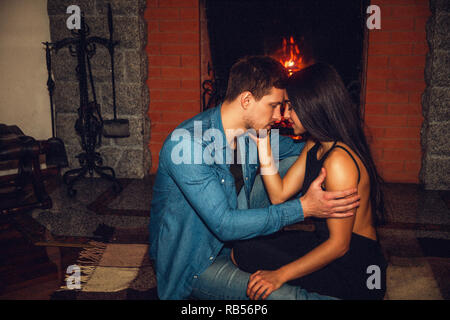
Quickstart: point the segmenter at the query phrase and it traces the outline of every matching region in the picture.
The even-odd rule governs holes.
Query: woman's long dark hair
[[[304,128],[315,141],[341,141],[350,147],[359,157],[365,166],[370,177],[370,200],[375,224],[379,225],[385,223],[385,211],[383,195],[381,188],[382,180],[378,173],[369,148],[364,132],[360,108],[353,103],[349,94],[337,71],[330,65],[323,63],[316,63],[293,74],[289,79],[286,89],[291,103]]]

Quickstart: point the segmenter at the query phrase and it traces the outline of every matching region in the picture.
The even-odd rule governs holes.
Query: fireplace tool
[[[55,121],[54,116],[53,93],[55,85],[52,77],[51,64],[51,51],[49,42],[42,43],[46,46],[46,63],[48,74],[47,87],[49,92],[50,104],[51,119],[52,131],[52,137],[47,140],[47,144],[46,161],[47,165],[54,165],[60,167],[68,167],[68,161],[65,146],[63,141],[55,136]]]
[[[73,187],[76,181],[84,177],[88,173],[92,177],[95,171],[101,178],[109,180],[113,182],[113,190],[117,193],[121,192],[122,188],[120,182],[116,179],[114,170],[111,167],[103,166],[101,154],[94,150],[101,144],[101,138],[103,123],[99,106],[96,100],[95,89],[93,81],[90,59],[95,53],[97,44],[101,45],[107,48],[117,44],[118,42],[111,43],[108,39],[93,36],[89,37],[89,28],[85,21],[83,13],[81,19],[81,27],[78,31],[72,30],[73,38],[66,38],[52,44],[56,53],[62,48],[68,47],[72,56],[76,56],[78,63],[76,69],[79,84],[80,100],[80,106],[77,111],[78,115],[75,125],[75,129],[81,140],[81,145],[83,152],[76,156],[79,160],[80,168],[74,169],[66,172],[63,176],[64,183],[68,186],[67,192],[70,197],[75,195],[76,191]],[[89,101],[88,87],[86,67],[88,68],[92,91],[94,97],[94,101]]]
[[[113,25],[111,5],[108,2],[108,23],[110,39],[108,48],[109,50],[111,62],[112,93],[113,95],[113,107],[114,119],[110,120],[105,120],[103,126],[103,136],[111,138],[122,138],[130,136],[129,127],[129,121],[126,119],[117,119],[116,93],[115,86],[114,60],[114,52],[113,29]]]

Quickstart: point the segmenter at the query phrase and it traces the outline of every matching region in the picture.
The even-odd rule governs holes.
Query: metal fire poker
[[[113,105],[114,119],[110,120],[105,120],[103,124],[103,136],[111,138],[122,138],[130,136],[129,127],[129,121],[126,119],[117,119],[116,93],[115,86],[114,60],[114,47],[116,43],[113,40],[113,25],[111,5],[108,2],[108,23],[110,38],[108,49],[110,54],[111,62],[112,92],[113,90]]]
[[[47,87],[49,92],[50,104],[51,119],[52,129],[52,137],[47,140],[48,144],[48,151],[46,157],[46,163],[49,165],[55,165],[61,167],[68,167],[68,161],[65,147],[64,143],[61,139],[56,137],[55,132],[55,116],[53,100],[53,94],[55,86],[55,82],[53,81],[51,67],[51,51],[49,42],[44,42],[46,49],[46,63],[48,74]]]

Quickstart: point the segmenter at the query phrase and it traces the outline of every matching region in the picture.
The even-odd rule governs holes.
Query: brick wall
[[[429,2],[424,0],[373,0],[372,3],[381,7],[381,30],[370,30],[369,35],[369,42],[365,118],[369,133],[372,137],[371,145],[378,168],[385,181],[392,182],[418,183],[422,156],[421,152],[420,133],[423,120],[421,102],[421,96],[425,89],[424,72],[426,56],[428,50],[425,27],[427,20],[430,15]]]
[[[145,19],[147,20],[148,36],[147,49],[149,70],[147,83],[150,91],[150,102],[148,112],[151,123],[151,129],[149,145],[152,158],[152,165],[151,172],[155,174],[158,163],[158,154],[164,140],[175,127],[183,121],[194,116],[200,112],[200,59],[199,4],[198,0],[147,0],[147,7],[145,13]]]

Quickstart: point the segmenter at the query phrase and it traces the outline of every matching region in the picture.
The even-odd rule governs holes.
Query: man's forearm
[[[303,210],[300,202],[296,200],[291,200],[278,205],[272,205],[266,208],[251,209],[243,210],[234,210],[230,209],[223,213],[221,223],[210,227],[222,241],[228,241],[249,239],[259,236],[271,234],[281,229],[281,228],[304,220],[303,215]]]

